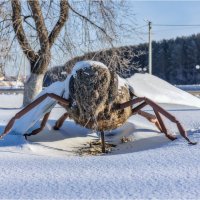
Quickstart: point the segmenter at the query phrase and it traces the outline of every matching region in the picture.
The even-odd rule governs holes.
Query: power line
[[[180,26],[184,27],[182,26],[187,27],[191,27],[194,26],[192,27],[199,26],[200,26],[200,24],[151,24],[154,26]]]
[[[148,26],[147,24],[137,27],[135,27],[134,30],[140,29]]]

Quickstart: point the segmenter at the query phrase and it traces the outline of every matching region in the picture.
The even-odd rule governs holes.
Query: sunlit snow
[[[89,141],[98,139],[97,133],[74,124],[73,120],[66,120],[62,128],[58,131],[53,130],[52,127],[57,119],[66,111],[57,104],[52,110],[49,120],[44,130],[36,136],[30,136],[27,142],[22,135],[15,135],[15,131],[11,131],[4,139],[0,141],[0,164],[1,174],[0,178],[1,198],[6,199],[123,199],[200,199],[200,169],[199,165],[200,159],[200,145],[191,146],[180,136],[175,126],[167,120],[165,121],[169,130],[177,134],[178,139],[172,142],[167,139],[163,134],[159,132],[155,126],[140,116],[135,115],[128,120],[123,126],[115,130],[106,133],[106,140],[117,145],[110,153],[99,156],[79,156],[77,152],[80,148],[85,146]],[[123,79],[120,85],[128,84],[137,96],[146,96],[158,102],[167,104],[160,104],[178,119],[188,132],[190,139],[194,141],[200,142],[200,109],[193,107],[187,105],[198,106],[200,100],[184,92],[153,76],[136,74],[125,83]],[[4,127],[12,116],[19,111],[22,104],[22,95],[0,95],[0,132],[3,132]],[[27,121],[32,121],[31,116],[35,119],[39,118],[56,103],[48,98],[44,103],[37,107],[37,113],[33,113],[26,115],[30,117],[21,118],[18,125],[21,126],[22,132],[28,129],[27,125]],[[66,82],[59,82],[42,92],[53,92],[62,96],[66,86]],[[121,143],[121,137],[127,137],[131,140],[126,143]],[[151,112],[151,108],[146,106],[145,110]]]

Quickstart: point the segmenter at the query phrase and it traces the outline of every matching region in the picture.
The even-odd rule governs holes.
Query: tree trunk
[[[24,87],[24,93],[23,102],[23,106],[26,106],[32,102],[34,98],[38,95],[38,93],[42,91],[42,87],[43,83],[44,74],[39,74],[31,73],[29,78],[25,84]]]
[[[54,26],[51,32],[49,32],[45,24],[45,18],[43,17],[42,8],[40,0],[31,0],[27,1],[28,7],[31,12],[30,16],[34,21],[35,25],[35,29],[37,33],[37,38],[40,45],[40,49],[36,52],[32,47],[32,46],[29,42],[28,38],[26,37],[25,30],[23,26],[23,22],[27,16],[24,16],[22,12],[22,7],[21,2],[23,1],[17,0],[11,0],[12,10],[12,21],[14,30],[18,41],[23,51],[30,63],[31,69],[31,74],[25,85],[24,92],[24,96],[23,105],[25,106],[32,102],[36,96],[42,89],[44,75],[47,70],[51,57],[50,50],[59,34],[61,30],[68,18],[69,5],[67,0],[60,0],[60,15],[57,22]]]
[[[23,106],[26,106],[32,102],[38,94],[42,91],[43,83],[43,79],[48,67],[49,63],[50,63],[51,55],[50,51],[46,50],[48,51],[42,52],[44,53],[39,52],[39,56],[40,55],[35,61],[30,61],[31,69],[31,73],[29,78],[26,82],[24,88]]]

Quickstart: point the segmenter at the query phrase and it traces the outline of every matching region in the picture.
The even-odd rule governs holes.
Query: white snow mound
[[[143,74],[136,73],[131,77],[126,79],[129,87],[132,92],[138,97],[146,97],[158,103],[174,104],[192,106],[196,107],[200,107],[200,99],[180,89],[179,89],[165,81],[155,76],[151,75],[147,73]]]
[[[13,134],[24,134],[30,131],[27,131],[32,128],[45,114],[51,111],[56,104],[57,102],[56,100],[49,97],[47,97],[47,98],[34,108],[28,112],[15,122],[13,128],[12,127]],[[65,90],[64,89],[64,82],[56,82],[52,84],[40,93],[36,98],[36,99],[41,96],[47,93],[53,93],[57,95],[62,96]]]
[[[75,75],[78,70],[92,66],[96,66],[108,69],[107,66],[102,63],[97,61],[88,60],[86,61],[81,61],[76,63],[72,70],[71,74],[74,75]]]

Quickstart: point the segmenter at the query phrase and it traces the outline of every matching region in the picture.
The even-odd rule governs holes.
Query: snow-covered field
[[[81,156],[77,155],[77,150],[90,140],[98,138],[96,134],[89,131],[76,125],[70,120],[66,121],[60,131],[55,131],[51,128],[55,121],[64,111],[61,107],[56,106],[51,114],[50,119],[44,131],[37,136],[33,136],[26,142],[23,137],[10,134],[0,141],[0,186],[1,190],[0,199],[134,199],[147,199],[151,198],[162,199],[200,199],[200,148],[199,144],[195,146],[188,145],[185,140],[180,137],[175,141],[172,142],[167,139],[151,124],[141,117],[135,116],[131,117],[127,123],[122,127],[107,134],[107,140],[118,145],[112,152],[104,155],[94,156]],[[189,137],[194,141],[200,142],[200,110],[193,107],[172,105],[163,105],[163,106],[180,120],[189,133]],[[2,132],[6,123],[17,112],[22,103],[22,95],[0,95],[0,131]],[[132,140],[127,143],[120,143],[120,139],[125,136]],[[168,127],[173,131],[177,132],[174,126],[167,121]],[[150,110],[147,106],[146,110]]]
[[[81,149],[88,147],[90,141],[95,141],[99,138],[97,133],[77,125],[71,120],[66,120],[62,128],[58,131],[53,130],[52,127],[57,119],[66,111],[57,104],[51,112],[50,118],[44,130],[36,136],[29,137],[27,142],[22,135],[33,125],[31,124],[36,121],[52,108],[56,102],[47,98],[30,112],[25,115],[14,124],[13,130],[4,139],[0,141],[0,168],[1,172],[0,181],[0,187],[1,189],[0,198],[5,199],[147,199],[151,198],[162,199],[200,199],[200,169],[199,165],[200,159],[200,145],[191,146],[187,144],[186,140],[179,136],[175,125],[166,120],[166,124],[170,131],[178,134],[178,139],[173,142],[169,141],[164,135],[158,131],[156,127],[145,119],[136,115],[131,117],[124,125],[116,130],[106,133],[106,140],[111,144],[117,145],[107,154],[103,154],[94,156],[90,155],[80,155]],[[156,77],[148,74],[136,74],[125,81],[119,77],[119,86],[126,84],[139,97],[146,97],[157,102],[171,113],[177,117],[186,129],[192,141],[200,142],[200,109],[190,106],[195,106],[200,108],[200,99],[178,89]],[[3,132],[5,126],[11,117],[20,110],[22,103],[22,95],[6,95],[0,94],[0,132]],[[64,82],[58,82],[43,91],[40,95],[48,92],[52,92],[58,95],[65,94],[65,99],[69,94],[68,88],[69,78]],[[146,111],[152,112],[151,107],[145,107]],[[122,138],[128,141],[122,144]],[[82,67],[82,63],[79,64],[77,68]],[[76,66],[73,72],[75,73]]]

